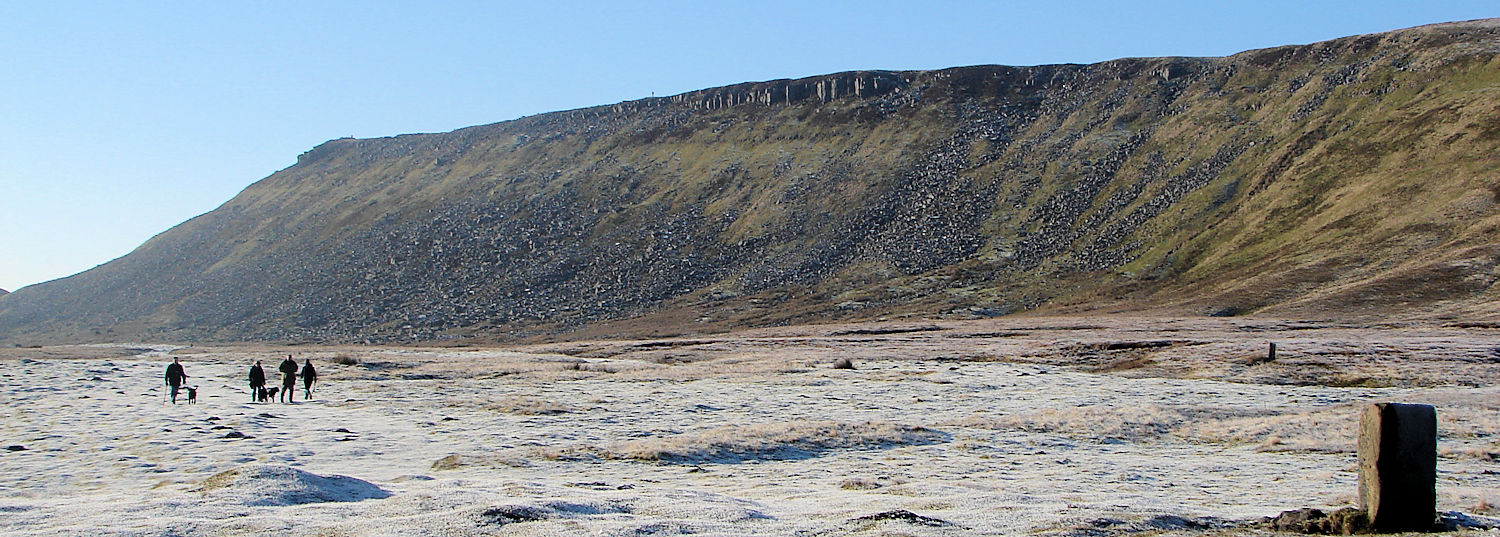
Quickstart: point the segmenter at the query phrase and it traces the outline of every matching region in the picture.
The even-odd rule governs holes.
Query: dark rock
[[[28,449],[24,446],[20,445],[10,445],[5,448],[9,451],[24,451]]]
[[[1176,530],[1185,529],[1200,530],[1207,529],[1222,525],[1222,522],[1215,519],[1197,519],[1174,515],[1158,515],[1144,521],[1140,524],[1148,528],[1160,530]]]
[[[852,522],[867,522],[890,521],[898,521],[916,525],[935,527],[946,527],[953,526],[952,523],[939,519],[915,514],[906,510],[894,510],[858,517],[850,521]]]
[[[245,439],[250,437],[238,431],[231,431],[220,438],[229,439]]]
[[[497,525],[545,520],[550,512],[541,508],[530,506],[500,506],[485,509],[480,514],[481,522],[486,524]]]
[[[847,369],[851,370],[856,369],[852,359],[845,357],[841,357],[834,362],[832,366],[835,369]]]
[[[587,488],[595,490],[630,490],[635,488],[635,486],[631,484],[611,485],[605,482],[581,482],[577,483],[569,483],[568,486],[583,488]]]
[[[1306,508],[1281,513],[1276,517],[1267,521],[1272,529],[1278,531],[1312,534],[1333,535],[1347,535],[1361,533],[1373,533],[1367,514],[1362,510],[1354,508],[1345,508],[1329,513],[1313,508]]]
[[[1239,307],[1231,306],[1212,309],[1207,316],[1214,317],[1232,317],[1240,315],[1243,311]]]

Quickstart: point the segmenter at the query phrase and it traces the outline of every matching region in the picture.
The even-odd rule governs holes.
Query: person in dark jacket
[[[188,377],[185,373],[183,366],[180,363],[179,359],[174,357],[173,362],[167,367],[165,375],[165,382],[170,388],[171,402],[176,405],[179,389]]]
[[[260,400],[260,395],[265,386],[266,378],[259,359],[251,368],[249,372],[249,382],[252,398],[252,402],[256,402]]]
[[[289,403],[293,402],[295,381],[298,370],[298,366],[290,354],[287,359],[282,362],[277,370],[282,373],[282,387],[278,395],[280,401]]]
[[[301,370],[305,392],[305,399],[311,399],[311,391],[317,380],[317,374],[309,358],[305,362]]]

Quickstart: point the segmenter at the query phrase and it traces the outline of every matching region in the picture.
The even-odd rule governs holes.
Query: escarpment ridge
[[[0,339],[15,343],[152,339],[376,342],[682,334],[781,324],[900,316],[969,317],[1040,311],[1490,320],[1500,318],[1493,283],[1500,278],[1500,58],[1500,21],[1487,20],[1429,26],[1212,58],[1123,59],[1089,65],[979,66],[927,71],[866,71],[737,85],[530,117],[444,133],[327,141],[214,210],[164,232],[123,257],[79,275],[21,289],[0,299]]]

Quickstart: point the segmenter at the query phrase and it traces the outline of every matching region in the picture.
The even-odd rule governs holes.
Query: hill
[[[1500,20],[1430,26],[1211,58],[1124,59],[1089,65],[981,66],[914,72],[868,71],[745,84],[530,117],[451,132],[327,141],[218,208],[156,236],[123,258],[74,276],[18,290],[0,299],[0,339],[17,343],[151,339],[385,342],[685,334],[755,326],[899,316],[974,317],[1040,311],[1055,313],[1142,311],[1179,315],[1263,315],[1373,319],[1495,320],[1500,188]]]

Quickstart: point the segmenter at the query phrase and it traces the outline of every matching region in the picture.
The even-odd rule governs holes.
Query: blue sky
[[[536,114],[737,83],[864,69],[925,69],[982,64],[1088,63],[1123,57],[1225,55],[1249,49],[1302,43],[1439,22],[1500,16],[1500,6],[1490,1],[1022,2],[885,1],[627,2],[362,2],[196,1],[87,2],[10,0],[0,3],[0,288],[11,289],[76,273],[127,253],[153,235],[222,204],[248,185],[295,162],[296,155],[328,139],[445,131]]]

